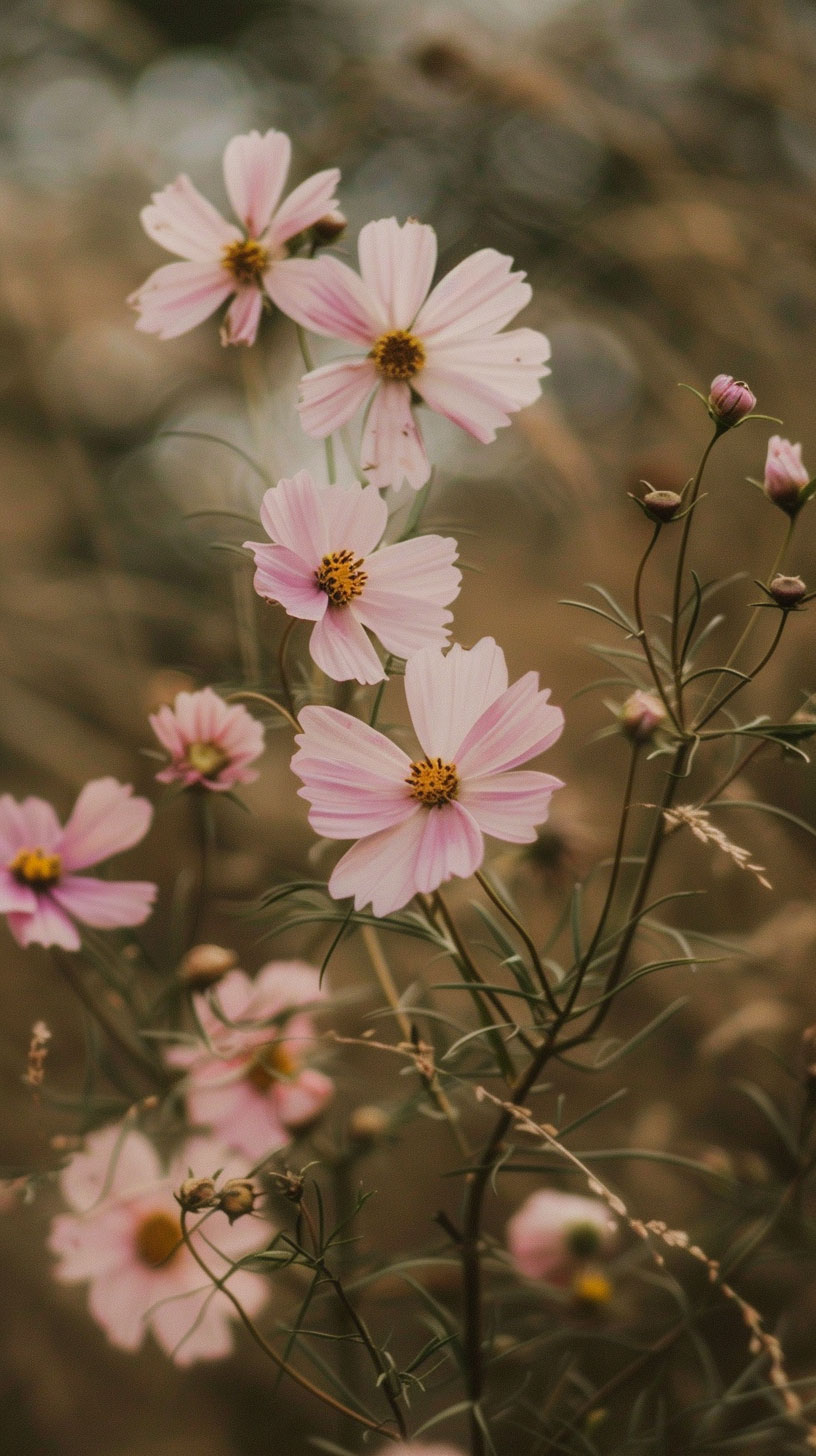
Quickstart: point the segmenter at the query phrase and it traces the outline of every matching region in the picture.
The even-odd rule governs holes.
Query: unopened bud
[[[178,976],[188,988],[195,990],[204,990],[220,981],[225,974],[236,967],[238,963],[238,956],[233,950],[213,944],[199,944],[191,948],[184,956],[179,967]]]
[[[228,1216],[230,1224],[240,1217],[252,1213],[258,1193],[250,1179],[229,1179],[223,1185],[217,1198],[217,1207]]]
[[[803,580],[797,576],[778,575],[773,578],[768,589],[770,595],[775,603],[786,611],[794,609],[803,599],[807,594],[807,589]]]
[[[314,241],[320,245],[327,245],[339,239],[347,228],[347,219],[338,209],[326,214],[313,224],[311,230]]]
[[[354,1142],[365,1144],[375,1141],[381,1137],[387,1132],[390,1125],[390,1119],[385,1110],[375,1105],[364,1105],[356,1108],[351,1114],[349,1121],[349,1135]]]
[[[214,1206],[217,1200],[215,1183],[211,1178],[201,1177],[190,1177],[184,1181],[174,1195],[181,1208],[188,1212],[194,1212]]]
[[[276,1172],[272,1175],[277,1183],[279,1192],[287,1199],[297,1204],[302,1201],[305,1188],[305,1180],[302,1175],[287,1170],[281,1173]]]
[[[737,424],[755,409],[757,401],[755,396],[746,383],[726,374],[719,374],[711,383],[708,401],[710,411],[713,417],[724,427],[730,427]]]
[[[658,697],[642,690],[638,690],[628,698],[619,711],[618,719],[622,732],[634,743],[643,744],[651,740],[655,733],[666,721],[666,710]]]
[[[764,478],[764,489],[768,499],[791,516],[797,514],[803,503],[802,491],[809,483],[808,472],[802,461],[802,448],[800,443],[795,444],[775,434],[769,439]]]
[[[670,521],[676,516],[682,505],[682,498],[678,493],[667,490],[650,490],[642,500],[642,504],[648,516],[656,522],[665,523]]]

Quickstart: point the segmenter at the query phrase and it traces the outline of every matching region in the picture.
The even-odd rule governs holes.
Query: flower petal
[[[426,811],[424,831],[416,859],[415,873],[416,889],[422,893],[429,893],[455,876],[467,878],[481,865],[484,855],[483,835],[473,817],[461,803],[455,801]]]
[[[416,801],[411,798],[407,783],[410,761],[406,754],[381,733],[349,715],[329,707],[310,706],[301,710],[300,719],[303,731],[297,738],[298,750],[291,760],[291,768],[304,782],[298,794],[312,805],[308,819],[315,831],[330,838],[353,838],[372,834],[401,822],[417,811]]]
[[[59,1178],[60,1192],[67,1203],[78,1212],[87,1212],[104,1195],[125,1196],[161,1181],[162,1173],[158,1156],[151,1142],[137,1130],[128,1131],[125,1136],[121,1125],[110,1125],[86,1136],[83,1150],[76,1154],[62,1171]]]
[[[415,655],[407,664],[405,674],[405,691],[412,722],[423,751],[429,756],[451,760],[456,759],[460,744],[488,706],[506,690],[508,678],[504,654],[492,638],[483,638],[469,651],[456,644],[446,653],[430,648]]]
[[[223,345],[242,345],[251,346],[255,341],[263,307],[263,296],[259,288],[251,286],[238,291],[226,314],[220,332],[220,338]]]
[[[485,337],[481,337],[435,346],[429,353],[426,367],[417,377],[416,386],[419,392],[427,372],[441,372],[461,375],[478,387],[483,387],[502,401],[506,410],[513,411],[532,403],[540,394],[539,379],[550,373],[547,363],[551,354],[549,341],[545,335],[532,329],[520,328]]]
[[[437,284],[415,320],[414,331],[427,343],[440,344],[479,335],[495,333],[506,325],[530,300],[532,292],[523,272],[510,273],[513,259],[492,249],[482,249],[461,262]]]
[[[320,335],[343,339],[369,348],[377,337],[387,328],[387,320],[379,302],[353,270],[333,257],[324,256],[317,259],[289,259],[275,265],[270,272],[267,284],[270,295],[280,308],[297,322]]]
[[[564,717],[562,711],[549,703],[550,690],[538,691],[538,673],[530,672],[520,679],[488,706],[472,727],[458,749],[457,760],[460,775],[467,778],[504,772],[538,755],[555,742],[563,731]]]
[[[362,595],[354,604],[353,611],[358,620],[374,634],[389,652],[406,659],[427,647],[439,647],[447,645],[449,634],[447,625],[452,619],[452,614],[436,604],[408,594],[372,589],[366,586]]]
[[[546,821],[553,792],[563,786],[561,781],[553,776],[533,771],[516,771],[485,776],[462,784],[458,800],[470,813],[483,832],[499,839],[514,843],[532,843],[536,837],[536,827]]]
[[[153,809],[146,799],[133,796],[132,786],[122,784],[110,777],[88,782],[81,792],[63,832],[59,849],[65,870],[76,870],[85,868],[133,846],[146,834],[152,819]]]
[[[461,583],[461,573],[453,563],[458,559],[458,542],[454,539],[433,534],[386,545],[366,559],[367,585],[363,600],[367,597],[369,588],[376,588],[382,592],[405,594],[446,607],[457,596]]]
[[[316,584],[314,568],[307,566],[301,557],[284,547],[260,543],[247,542],[243,544],[253,551],[256,565],[253,588],[262,598],[279,603],[289,615],[307,620],[318,620],[325,614],[328,604],[328,597]]]
[[[49,854],[57,849],[62,833],[62,829],[53,807],[45,801],[36,797],[30,797],[19,803],[9,795],[1,795],[0,800],[0,855],[4,859],[12,859],[19,850],[25,848],[39,848]]]
[[[144,208],[140,215],[143,227],[150,238],[164,248],[188,260],[213,263],[219,261],[224,248],[241,238],[239,229],[225,220],[217,210],[195,187],[187,176],[182,174],[172,183],[152,196],[151,203]]]
[[[328,609],[312,630],[309,646],[312,657],[322,671],[336,682],[355,680],[365,685],[382,681],[386,677],[383,666],[363,627],[350,606],[339,606],[329,603]]]
[[[280,1082],[273,1088],[277,1114],[286,1128],[297,1128],[314,1121],[334,1095],[334,1084],[328,1076],[313,1068],[306,1068],[290,1082]]]
[[[390,328],[407,329],[414,319],[428,293],[433,277],[437,255],[436,235],[432,227],[409,219],[402,228],[393,217],[367,223],[359,233],[358,248],[361,275],[366,285],[380,302]]]
[[[430,467],[422,438],[411,409],[411,392],[406,382],[382,381],[374,395],[369,409],[361,446],[361,468],[373,485],[382,488],[389,486],[399,489],[405,480],[416,491],[430,478]]]
[[[286,547],[315,571],[330,547],[322,503],[323,495],[308,472],[304,470],[292,477],[283,479],[265,493],[260,510],[261,523],[274,544]]]
[[[21,883],[6,869],[0,869],[0,914],[16,911],[26,913],[31,913],[37,908],[37,896],[35,892],[30,886]]]
[[[321,171],[308,178],[293,190],[280,207],[272,220],[266,239],[270,247],[274,248],[281,245],[331,212],[336,211],[339,205],[335,192],[340,179],[340,169],[333,168]],[[274,277],[270,277],[270,296],[274,296]]]
[[[150,915],[157,892],[157,885],[146,882],[108,882],[91,877],[67,875],[50,892],[52,898],[67,912],[84,923],[97,928],[108,929],[142,924]]]
[[[72,922],[46,894],[37,896],[37,904],[34,912],[8,912],[8,923],[11,933],[21,946],[25,947],[36,943],[47,947],[55,945],[70,951],[79,950],[81,943],[80,936]]]
[[[219,264],[200,262],[179,262],[166,265],[155,271],[140,288],[128,298],[128,303],[140,313],[136,325],[137,330],[155,334],[165,340],[177,337],[191,330],[211,315],[235,290],[234,282]]]
[[[256,129],[247,134],[233,137],[227,145],[223,159],[223,167],[226,189],[236,215],[241,219],[250,237],[258,239],[267,226],[282,193],[291,161],[291,144],[287,135],[279,131],[269,130],[262,136]]]
[[[333,485],[322,491],[323,510],[326,520],[330,551],[347,549],[362,557],[368,558],[383,536],[388,522],[388,508],[380,492],[372,486],[364,486],[356,481],[347,486]]]
[[[332,896],[338,900],[353,895],[356,909],[361,909],[370,902],[375,915],[383,916],[403,907],[417,891],[416,862],[425,829],[424,812],[413,800],[411,815],[405,822],[359,840],[342,857],[332,873],[328,887]]]
[[[347,423],[376,386],[378,378],[374,363],[367,357],[358,359],[338,360],[308,373],[300,381],[298,406],[301,425],[305,433],[314,438],[322,438]]]

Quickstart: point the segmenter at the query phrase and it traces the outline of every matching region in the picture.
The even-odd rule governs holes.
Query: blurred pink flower
[[[354,895],[357,910],[371,900],[375,915],[385,915],[405,905],[416,892],[431,892],[453,876],[469,877],[484,860],[484,834],[513,843],[533,843],[537,826],[547,819],[551,794],[562,785],[556,777],[538,772],[510,772],[555,743],[563,728],[563,712],[548,703],[549,691],[538,691],[538,674],[531,671],[509,688],[505,656],[492,638],[484,638],[469,652],[455,644],[446,655],[430,647],[410,658],[405,669],[405,689],[413,726],[425,757],[413,761],[387,737],[352,716],[329,707],[308,706],[299,714],[303,730],[291,766],[305,786],[297,792],[311,803],[309,822],[318,833],[332,839],[358,839],[335,866],[328,888],[335,898]]]
[[[38,944],[79,950],[81,942],[74,920],[102,930],[141,924],[149,915],[158,888],[153,883],[131,881],[106,881],[76,873],[136,844],[146,834],[154,811],[146,799],[133,796],[132,788],[108,777],[86,783],[64,828],[51,805],[34,796],[19,803],[7,794],[0,797],[0,912],[7,915],[10,930],[20,945]]]
[[[769,438],[764,476],[764,490],[769,499],[789,514],[795,515],[803,503],[802,490],[809,484],[810,478],[808,471],[802,460],[802,446],[777,435]]]
[[[334,257],[291,261],[287,278],[287,312],[317,334],[340,338],[359,347],[356,357],[338,359],[307,374],[301,382],[301,420],[306,433],[320,439],[345,424],[372,394],[362,440],[362,469],[376,487],[409,485],[418,490],[428,479],[430,470],[424,444],[411,410],[414,395],[482,442],[492,442],[497,428],[509,424],[509,415],[534,401],[540,394],[539,378],[548,373],[549,344],[544,335],[528,328],[499,332],[532,297],[522,272],[511,273],[512,260],[492,249],[482,249],[456,266],[430,291],[437,255],[436,236],[432,227],[410,220],[401,226],[392,217],[365,225],[357,243],[362,278]]]
[[[197,784],[214,791],[230,791],[236,784],[255,782],[259,773],[247,766],[264,751],[264,733],[262,725],[240,704],[228,704],[209,687],[192,693],[182,691],[176,695],[173,708],[164,705],[148,719],[156,737],[171,756],[171,763],[155,776],[162,783],[180,782],[187,787]]]
[[[221,333],[222,344],[253,344],[266,295],[286,314],[290,289],[287,242],[337,207],[334,191],[341,175],[337,169],[324,170],[301,183],[279,207],[290,164],[292,146],[286,134],[271,129],[262,136],[256,131],[234,137],[225,148],[223,163],[225,184],[231,204],[245,231],[224,219],[183,174],[157,194],[140,215],[145,231],[153,241],[185,260],[159,267],[127,301],[140,313],[136,329],[172,339],[196,327],[232,296]]]
[[[414,1442],[393,1442],[378,1452],[376,1456],[462,1456],[461,1450],[446,1443],[436,1443]]]
[[[577,1264],[610,1251],[617,1233],[617,1224],[606,1205],[600,1200],[553,1190],[539,1190],[526,1200],[507,1224],[508,1248],[518,1271],[527,1278],[559,1283],[567,1282]]]
[[[89,1309],[114,1345],[129,1351],[138,1350],[148,1329],[167,1354],[180,1365],[226,1356],[232,1349],[231,1320],[237,1316],[231,1303],[211,1285],[182,1240],[179,1209],[172,1193],[190,1174],[211,1175],[221,1168],[225,1178],[247,1170],[218,1143],[194,1137],[175,1155],[168,1173],[163,1172],[156,1151],[143,1134],[114,1125],[88,1136],[84,1151],[74,1157],[60,1177],[60,1192],[72,1211],[53,1219],[48,1248],[60,1259],[55,1276],[62,1282],[89,1281]],[[231,1264],[266,1244],[270,1227],[246,1218],[232,1225],[218,1213],[205,1219],[206,1238],[194,1232],[196,1220],[190,1219],[192,1241],[212,1271],[222,1278]],[[265,1300],[269,1283],[261,1276],[237,1269],[227,1284],[251,1316],[257,1313]]]
[[[194,996],[194,1007],[209,1046],[179,1045],[165,1053],[170,1065],[187,1070],[186,1087],[189,1116],[195,1124],[210,1126],[228,1146],[240,1150],[255,1162],[291,1141],[292,1130],[307,1125],[316,1119],[333,1095],[333,1081],[320,1071],[302,1064],[315,1039],[311,1015],[299,1008],[322,998],[317,969],[300,962],[272,962],[261,969],[254,982],[239,968],[227,973],[214,994]]]
[[[406,659],[425,646],[446,644],[451,613],[444,609],[460,590],[461,574],[452,564],[457,558],[457,541],[435,535],[422,536],[376,549],[389,520],[387,507],[377,488],[359,485],[318,487],[308,473],[303,471],[265,492],[260,519],[274,544],[246,542],[256,561],[255,589],[261,596],[279,602],[291,616],[315,622],[310,639],[310,653],[320,668],[337,682],[353,678],[362,683],[375,683],[386,677],[383,667],[364,629],[374,632],[388,651]]]

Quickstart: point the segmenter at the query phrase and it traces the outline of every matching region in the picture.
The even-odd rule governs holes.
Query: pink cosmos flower
[[[314,1121],[333,1095],[333,1083],[327,1076],[303,1063],[315,1040],[311,1016],[299,1008],[321,999],[318,971],[302,962],[273,962],[262,968],[254,982],[239,968],[228,973],[211,996],[194,996],[194,1007],[209,1046],[177,1046],[166,1053],[169,1064],[187,1070],[186,1086],[189,1115],[193,1123],[211,1126],[223,1141],[255,1161],[290,1142],[292,1131]]]
[[[802,446],[777,435],[769,438],[764,476],[764,490],[769,499],[791,515],[796,515],[804,500],[802,492],[808,486],[810,479],[808,471],[802,460]]]
[[[285,133],[269,130],[262,136],[256,131],[234,137],[225,148],[223,166],[227,194],[244,231],[224,219],[183,174],[157,194],[140,215],[149,238],[184,259],[158,268],[128,300],[140,315],[136,328],[164,339],[174,338],[194,328],[231,297],[221,334],[222,343],[251,345],[255,339],[266,294],[284,313],[289,312],[288,242],[338,206],[334,194],[341,173],[336,169],[323,170],[302,183],[279,206],[291,159],[291,144]]]
[[[405,688],[410,715],[423,755],[413,760],[384,735],[351,716],[329,707],[308,706],[299,714],[303,730],[291,765],[305,785],[297,792],[311,804],[309,821],[318,834],[337,839],[357,838],[333,870],[328,889],[336,899],[353,895],[358,910],[371,901],[375,915],[384,916],[406,904],[416,892],[430,893],[453,876],[470,876],[484,860],[484,834],[514,843],[534,842],[536,826],[546,820],[551,795],[562,783],[547,773],[512,771],[553,744],[563,728],[563,712],[548,703],[549,691],[539,692],[537,674],[531,671],[510,687],[504,654],[492,638],[484,638],[469,652],[455,644],[446,655],[430,647],[410,658],[405,669]]]
[[[72,1211],[54,1218],[49,1239],[50,1251],[60,1258],[55,1277],[62,1282],[90,1281],[89,1310],[114,1345],[129,1351],[138,1350],[149,1330],[166,1353],[180,1365],[226,1356],[232,1349],[231,1321],[236,1317],[233,1305],[213,1288],[182,1240],[179,1209],[172,1193],[190,1174],[210,1176],[222,1168],[224,1178],[246,1174],[246,1168],[217,1143],[203,1138],[192,1139],[179,1152],[165,1174],[155,1149],[143,1134],[113,1126],[89,1135],[83,1152],[75,1157],[60,1176],[60,1192]],[[270,1228],[246,1217],[232,1225],[219,1213],[206,1218],[202,1233],[196,1233],[197,1216],[189,1219],[193,1242],[210,1269],[221,1278],[233,1262],[265,1245]],[[269,1285],[262,1276],[238,1269],[227,1284],[251,1316],[257,1313],[265,1300]]]
[[[552,1190],[540,1190],[529,1197],[507,1224],[508,1247],[518,1271],[527,1278],[566,1284],[580,1262],[611,1251],[617,1232],[617,1224],[606,1205],[599,1200]]]
[[[81,942],[75,921],[103,929],[140,925],[149,916],[157,891],[156,884],[131,881],[107,881],[76,873],[136,844],[146,834],[154,811],[146,799],[133,796],[132,788],[109,777],[86,783],[64,828],[51,805],[33,796],[19,803],[7,794],[0,797],[0,912],[7,915],[10,930],[20,945],[55,945],[71,951],[79,949]]]
[[[148,719],[156,737],[171,756],[171,763],[155,776],[162,783],[180,782],[187,787],[197,784],[215,791],[230,791],[236,784],[256,781],[259,772],[247,766],[264,751],[264,733],[262,725],[240,704],[228,704],[208,687],[192,693],[182,691],[176,696],[173,708],[164,705]]]
[[[320,668],[337,682],[353,678],[364,684],[384,680],[385,672],[364,628],[375,634],[389,652],[406,659],[425,646],[446,644],[451,613],[443,609],[458,593],[462,575],[452,564],[457,558],[457,541],[432,534],[377,548],[389,520],[387,507],[377,488],[359,485],[318,487],[308,473],[303,471],[266,492],[261,509],[261,521],[274,544],[244,542],[256,561],[255,589],[262,597],[279,602],[292,617],[315,621],[310,640],[310,653]]]
[[[334,257],[291,261],[287,278],[287,313],[318,334],[339,338],[357,346],[358,353],[309,372],[301,382],[301,419],[305,433],[321,439],[347,422],[371,395],[362,442],[363,470],[374,485],[400,487],[405,479],[416,490],[428,480],[430,469],[424,444],[411,410],[414,396],[484,443],[494,440],[497,428],[509,424],[509,415],[534,401],[540,394],[539,378],[548,373],[549,344],[544,335],[529,328],[501,332],[532,295],[522,272],[511,272],[512,260],[492,249],[482,249],[459,264],[430,291],[438,252],[432,227],[409,220],[403,227],[393,217],[365,225],[358,242],[361,277]]]

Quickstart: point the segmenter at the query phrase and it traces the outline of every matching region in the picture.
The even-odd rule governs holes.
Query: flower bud
[[[736,380],[731,375],[719,374],[711,383],[708,401],[711,414],[722,426],[727,428],[737,424],[756,408],[756,397],[745,382]]]
[[[649,518],[656,522],[665,523],[670,521],[676,516],[682,505],[682,498],[678,493],[668,490],[650,490],[642,500],[642,504]]]
[[[213,944],[201,944],[192,947],[182,959],[178,973],[180,979],[190,990],[204,990],[220,981],[225,974],[237,966],[238,956],[235,951]]]
[[[802,489],[809,484],[809,475],[801,459],[802,444],[795,444],[775,434],[769,439],[764,478],[764,489],[768,499],[790,515],[795,515],[803,504]]]
[[[217,1198],[217,1207],[228,1216],[230,1224],[240,1217],[252,1213],[258,1192],[250,1179],[229,1179],[223,1185]]]
[[[390,1119],[385,1110],[375,1105],[362,1105],[354,1109],[349,1119],[349,1137],[358,1144],[367,1144],[375,1141],[386,1133],[390,1125]]]
[[[784,610],[793,610],[807,594],[807,589],[803,580],[797,576],[776,575],[772,580],[768,590],[774,602]]]
[[[340,238],[347,228],[347,219],[339,210],[335,210],[318,219],[311,227],[311,231],[314,241],[319,245],[328,245]]]
[[[214,1206],[217,1201],[215,1183],[211,1178],[201,1177],[190,1177],[184,1181],[174,1195],[181,1208],[188,1212],[194,1212]]]
[[[653,694],[638,689],[628,698],[619,711],[618,720],[622,731],[633,743],[644,744],[650,741],[657,729],[661,727],[666,720],[666,711],[661,701]]]

